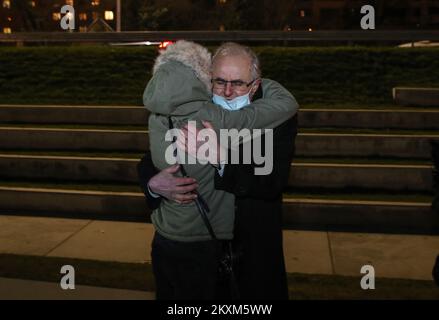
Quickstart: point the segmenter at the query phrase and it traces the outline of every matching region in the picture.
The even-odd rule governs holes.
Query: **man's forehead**
[[[251,59],[245,55],[233,55],[228,56],[224,56],[218,58],[213,61],[213,76],[225,75],[230,76],[241,78],[246,78],[250,75]]]

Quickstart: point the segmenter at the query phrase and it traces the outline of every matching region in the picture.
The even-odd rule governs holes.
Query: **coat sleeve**
[[[215,129],[235,129],[239,130],[246,129],[271,129],[276,127],[296,114],[299,108],[299,106],[292,94],[281,85],[275,81],[267,79],[263,79],[262,85],[264,94],[262,98],[255,101],[246,107],[236,111],[230,111],[219,107],[210,102],[206,102],[204,106],[199,110],[198,115],[199,119],[209,121],[212,123]]]
[[[157,198],[153,197],[150,193],[148,189],[148,183],[151,178],[159,172],[154,166],[152,160],[150,151],[147,151],[140,161],[137,165],[137,170],[139,181],[140,186],[146,198],[146,202],[149,208],[153,210],[157,209],[160,205],[161,201],[161,197]]]
[[[239,165],[227,164],[222,177],[216,172],[215,181],[215,185],[216,189],[224,190],[233,194],[238,197],[265,199],[268,200],[275,199],[281,195],[284,188],[288,185],[289,173],[293,156],[295,152],[295,140],[297,133],[297,115],[274,130],[275,134],[273,153],[273,171],[268,175],[255,175],[254,172],[255,165],[251,164],[243,165]]]

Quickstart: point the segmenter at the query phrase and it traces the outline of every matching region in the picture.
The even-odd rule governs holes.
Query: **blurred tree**
[[[281,30],[290,22],[293,11],[295,1],[287,0],[277,0],[274,4],[272,0],[182,0],[178,1],[164,0],[151,0],[149,1],[143,1],[140,12],[140,23],[143,28],[154,30],[170,30],[174,29],[193,30],[216,30],[223,28],[226,30],[238,29],[247,30]]]
[[[40,30],[41,26],[37,22],[36,17],[33,12],[30,1],[24,0],[16,0],[11,2],[11,10],[15,11],[16,16],[15,18],[19,21],[21,21],[21,26],[23,30],[28,32]]]
[[[235,16],[232,18],[236,25],[237,29],[254,30],[282,30],[290,21],[293,14],[293,9],[295,5],[295,1],[287,0],[231,0],[226,2],[230,3],[230,7]]]
[[[140,11],[140,25],[144,28],[152,30],[207,30],[215,29],[216,7],[216,0],[182,0],[178,1],[166,0],[152,0],[150,1],[143,1]]]
[[[145,2],[144,0],[126,0],[122,2],[122,31],[134,31],[140,29],[140,19],[139,8],[141,8]]]
[[[169,0],[157,0],[153,1],[147,1],[143,6],[141,10],[141,17],[142,25],[148,29],[161,30],[181,29],[186,30],[218,30],[221,26],[225,29],[243,29],[240,19],[241,9],[240,11],[242,1],[236,0],[221,1],[215,0],[181,0],[177,2]]]

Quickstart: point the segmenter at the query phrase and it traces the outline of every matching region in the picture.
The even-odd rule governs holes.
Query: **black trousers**
[[[211,240],[209,241],[185,242],[176,241],[168,239],[156,232],[152,244],[152,263],[156,286],[156,296],[157,300],[210,300],[221,298],[226,290],[218,274],[219,264],[219,260],[223,250],[221,242]]]
[[[258,300],[288,300],[288,292],[287,278],[283,250],[282,225],[282,205],[281,201],[267,201],[252,199],[237,199],[239,209],[235,217],[235,227],[234,232],[235,236],[233,241],[236,252],[241,252],[236,272],[241,299]]]

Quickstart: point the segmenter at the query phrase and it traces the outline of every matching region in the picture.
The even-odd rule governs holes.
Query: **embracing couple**
[[[294,97],[279,83],[261,77],[259,59],[250,48],[234,43],[225,43],[218,48],[212,58],[208,50],[197,43],[181,40],[170,46],[158,56],[154,64],[153,75],[143,94],[144,105],[150,111],[149,126],[149,151],[142,159],[138,167],[140,182],[148,203],[153,212],[151,217],[155,230],[152,246],[152,262],[156,285],[156,298],[163,300],[204,299],[289,299],[282,241],[282,192],[288,181],[289,171],[294,153],[294,143],[297,132],[297,117],[298,105]],[[176,148],[174,154],[177,164],[169,163],[169,147],[179,142],[174,140],[170,141],[166,136],[173,128],[181,129],[184,135],[179,144],[186,152],[194,154],[185,142],[191,134],[196,136],[201,129],[208,128],[218,133],[222,129],[250,130],[257,129],[272,129],[272,148],[265,148],[263,136],[255,137],[243,136],[237,149],[245,149],[246,144],[255,144],[257,138],[263,151],[272,153],[273,166],[269,173],[256,175],[254,169],[262,165],[256,161],[227,162],[234,153],[231,149],[222,150],[218,161],[187,163],[180,162],[181,153]],[[236,253],[237,259],[230,259],[233,267],[226,280],[222,275],[224,257],[230,258],[230,252]],[[187,127],[189,120],[197,123],[195,131]],[[203,146],[197,144],[196,149]]]

